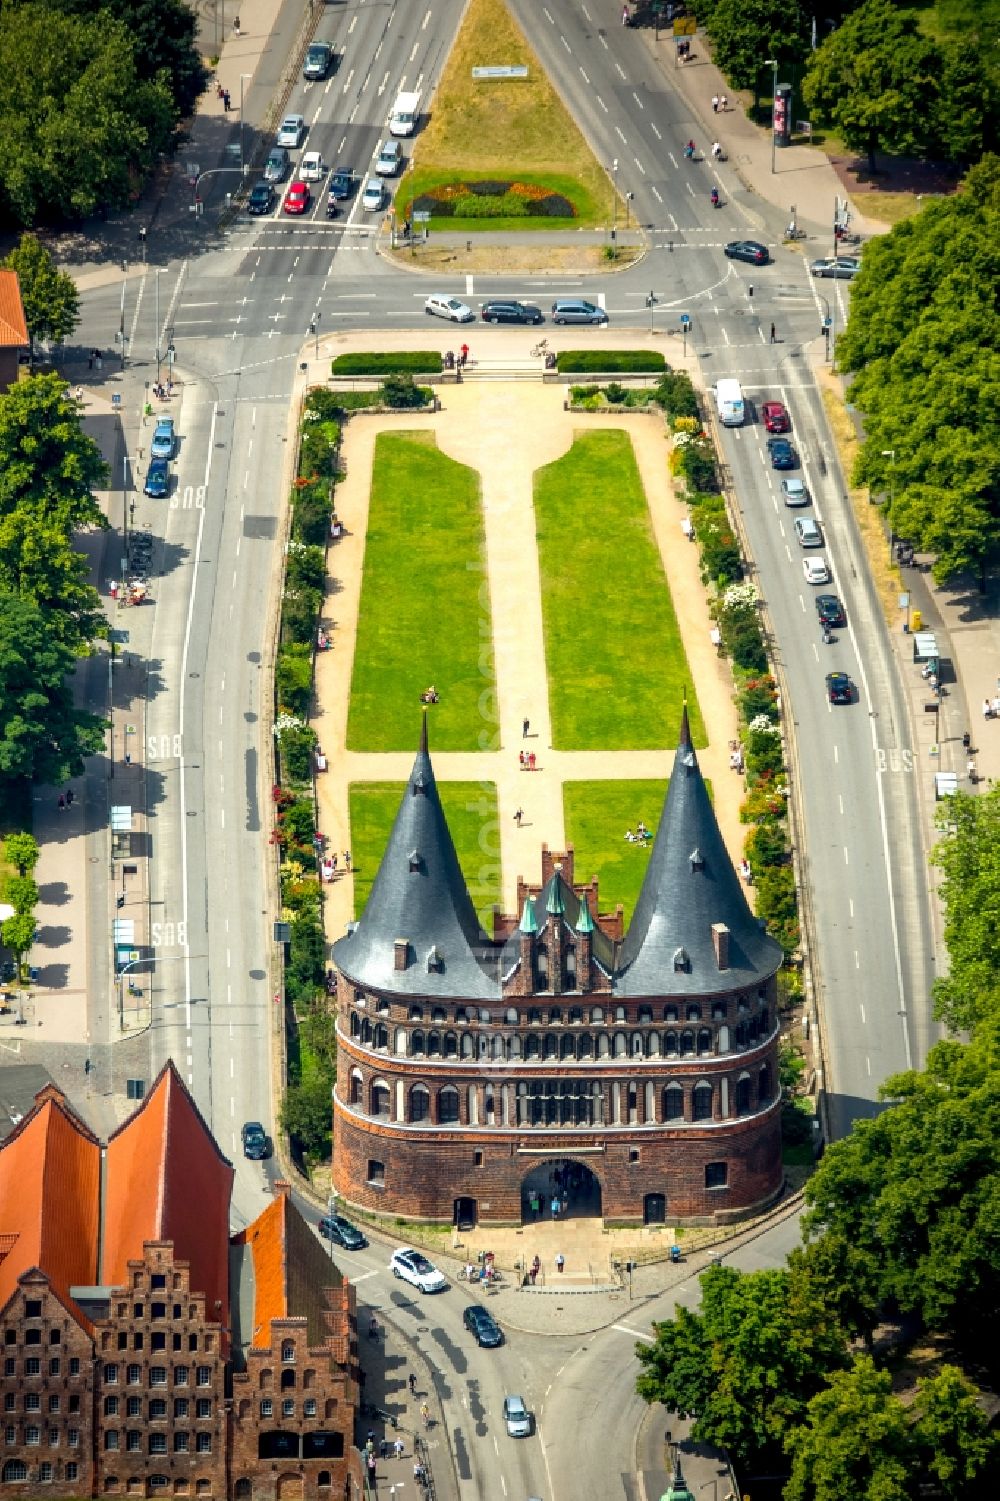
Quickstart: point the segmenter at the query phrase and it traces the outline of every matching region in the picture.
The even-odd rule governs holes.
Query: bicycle
[[[536,345],[531,348],[530,353],[532,357],[543,357],[548,349],[548,340],[543,338]]]

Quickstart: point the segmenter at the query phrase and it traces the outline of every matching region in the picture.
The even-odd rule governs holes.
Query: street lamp
[[[246,174],[244,147],[244,81],[252,78],[252,74],[241,73],[240,78],[240,164],[241,175]]]
[[[627,232],[629,228],[629,221],[630,205],[634,198],[634,192],[629,191],[625,193],[626,216],[625,227]]]
[[[126,365],[125,309],[128,267],[128,261],[123,259],[121,263],[121,268],[123,276],[123,282],[121,294],[120,315],[120,331],[122,370],[124,372]]]
[[[617,173],[619,165],[618,159],[614,159],[611,165],[612,181],[612,217],[611,240],[613,245],[616,239],[617,209]]]
[[[889,552],[889,561],[892,562],[892,557],[894,541],[892,510],[894,495],[894,475],[896,456],[896,449],[881,450],[882,456],[890,458],[890,464],[888,474]]]
[[[776,145],[775,122],[776,96],[778,72],[778,61],[774,59],[765,59],[765,65],[772,67],[773,72],[772,91],[772,127],[771,172],[773,176],[776,172]]]
[[[657,304],[658,299],[651,289],[646,299],[646,305],[649,309],[650,315],[650,334],[654,334],[654,309]]]
[[[817,293],[825,309],[823,332],[827,345],[826,353],[828,362],[832,360],[835,340],[835,311],[836,305],[834,300],[831,311],[831,302],[822,294]]]

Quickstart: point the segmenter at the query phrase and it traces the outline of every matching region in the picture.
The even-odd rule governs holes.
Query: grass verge
[[[489,932],[490,908],[501,901],[501,871],[499,849],[499,829],[495,784],[472,782],[439,783],[438,787],[461,866],[477,912]],[[355,917],[363,911],[405,789],[405,783],[385,782],[381,783],[351,783],[349,790],[349,807],[355,907]]]
[[[420,694],[433,683],[441,698],[432,710],[432,746],[438,750],[475,750],[483,723],[481,694],[493,692],[492,630],[485,584],[485,554],[478,474],[440,452],[430,432],[381,433],[376,440],[357,639],[347,729],[347,746],[358,751],[414,750],[419,728]]]
[[[707,741],[668,586],[652,530],[646,500],[629,436],[621,430],[578,433],[568,454],[535,473],[535,507],[541,577],[546,654],[554,743],[560,749],[650,749],[675,744],[686,689],[692,737],[697,746]]]
[[[482,217],[470,218],[435,214],[426,227],[432,232],[471,234],[487,231],[514,231],[532,233],[576,229],[604,223],[610,212],[610,188],[595,195],[593,187],[565,174],[517,171],[516,181],[546,189],[567,199],[575,209],[574,217],[540,216]],[[416,168],[404,178],[394,205],[397,216],[408,217],[411,202],[419,196],[450,185],[510,176],[493,171],[470,171],[459,169]]]
[[[612,912],[619,902],[624,906],[626,924],[630,921],[649,859],[651,844],[646,847],[627,842],[623,836],[641,821],[655,834],[668,784],[663,780],[580,781],[563,783],[563,801],[566,838],[575,848],[575,877],[584,882],[596,874],[599,878],[600,909]]]

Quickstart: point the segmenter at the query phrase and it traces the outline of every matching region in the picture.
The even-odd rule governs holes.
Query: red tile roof
[[[8,1302],[21,1275],[35,1266],[44,1272],[61,1299],[69,1305],[69,1287],[75,1285],[93,1285],[97,1279],[98,1213],[100,1185],[100,1143],[69,1107],[60,1091],[51,1085],[40,1091],[32,1110],[0,1146],[0,1308]]]
[[[287,1285],[287,1212],[290,1206],[286,1193],[279,1193],[258,1217],[240,1233],[233,1237],[233,1244],[245,1244],[252,1253],[254,1286],[253,1335],[249,1343],[259,1347],[266,1346],[270,1338],[270,1320],[289,1317]]]
[[[173,1241],[175,1258],[189,1262],[191,1291],[205,1293],[207,1317],[228,1324],[228,1220],[234,1168],[219,1150],[209,1128],[171,1061],[166,1064],[140,1108],[108,1139],[101,1281],[106,1285],[125,1285],[129,1260],[141,1258],[145,1241]]]
[[[25,319],[17,274],[14,270],[0,268],[0,346],[5,347],[26,348],[29,344],[29,336]]]

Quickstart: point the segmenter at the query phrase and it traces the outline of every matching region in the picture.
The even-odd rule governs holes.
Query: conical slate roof
[[[614,989],[623,996],[706,994],[767,978],[777,970],[783,957],[781,947],[768,936],[749,908],[741,884],[725,848],[694,751],[685,706],[680,738],[666,800],[633,918],[619,952]],[[712,930],[714,924],[724,924],[729,930],[727,966],[720,970]]]
[[[429,757],[426,715],[422,725],[420,747],[364,912],[355,928],[333,946],[337,967],[355,984],[411,995],[481,999],[498,999],[500,988],[488,938],[482,930],[466,886],[442,807]],[[405,968],[396,968],[396,944],[400,939],[408,945]]]

